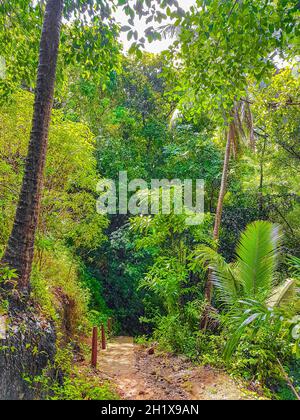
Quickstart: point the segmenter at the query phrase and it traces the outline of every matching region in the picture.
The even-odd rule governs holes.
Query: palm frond
[[[294,277],[300,277],[300,258],[294,256],[290,256],[288,260],[289,263],[291,268],[292,273],[296,276]]]
[[[295,280],[291,279],[287,279],[285,283],[277,287],[273,290],[271,295],[269,299],[267,300],[267,304],[270,308],[279,307],[280,307],[291,302],[296,295],[296,284]]]
[[[231,323],[234,330],[234,333],[230,335],[229,339],[226,344],[224,351],[224,358],[227,362],[231,358],[239,343],[245,331],[249,328],[253,331],[254,335],[258,332],[260,327],[271,321],[276,322],[276,314],[273,310],[269,309],[263,304],[258,301],[250,299],[246,299],[239,302],[244,309],[242,313],[239,308],[237,311],[233,310],[234,314],[231,313]]]
[[[213,282],[216,287],[220,292],[221,298],[225,304],[230,305],[234,304],[239,299],[240,295],[240,283],[238,279],[235,274],[234,266],[230,264],[226,263],[223,257],[214,250],[206,246],[199,246],[196,251],[196,258],[201,261],[203,266],[212,270],[212,278]]]
[[[256,321],[261,317],[261,313],[254,313],[247,317],[242,323],[236,330],[235,333],[230,336],[230,338],[226,344],[224,351],[224,359],[227,361],[231,358],[239,343],[244,332],[248,326]]]
[[[230,306],[236,303],[241,296],[241,285],[237,276],[236,275],[233,265],[225,263],[223,266],[219,265],[213,271],[212,276],[213,282],[217,290],[221,292],[220,294],[221,298],[226,305]]]
[[[276,258],[280,246],[282,234],[279,226],[265,221],[258,221],[249,225],[245,231],[241,236],[237,249],[237,266],[238,274],[242,284],[245,296],[251,298],[263,301],[270,295],[272,289],[274,274],[276,267]]]
[[[241,148],[242,144],[246,147],[250,147],[251,150],[255,151],[255,140],[254,131],[253,118],[251,110],[249,101],[241,101],[236,103],[234,107],[233,118],[232,122],[234,129],[234,142],[232,142],[234,155],[236,157],[237,153]]]

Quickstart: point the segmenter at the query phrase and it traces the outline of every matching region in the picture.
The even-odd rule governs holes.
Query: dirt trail
[[[110,379],[116,386],[121,398],[135,400],[228,400],[257,399],[256,395],[245,391],[227,375],[207,367],[195,367],[185,358],[171,355],[149,354],[149,350],[134,344],[132,337],[119,337],[109,342],[107,351],[101,351],[98,362],[99,370],[105,377]]]

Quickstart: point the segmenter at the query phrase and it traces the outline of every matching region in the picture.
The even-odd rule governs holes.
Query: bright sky
[[[162,41],[157,41],[150,43],[146,42],[146,52],[157,53],[167,49],[172,43],[172,39],[162,39]],[[140,21],[137,17],[135,20],[135,26],[139,33],[139,36],[142,37],[147,26],[144,19]],[[120,7],[116,14],[116,20],[123,25],[127,25],[127,17]],[[185,10],[188,10],[191,6],[196,4],[196,0],[178,0],[180,7]],[[127,40],[127,33],[121,33],[120,39],[124,47],[124,51],[128,50],[132,42]],[[171,22],[166,20],[160,25],[163,25],[169,22]],[[160,26],[158,23],[156,27]]]

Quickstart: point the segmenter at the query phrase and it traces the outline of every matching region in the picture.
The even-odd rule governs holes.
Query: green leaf
[[[121,27],[121,29],[122,32],[127,32],[131,30],[131,27],[129,26],[125,26],[127,25]]]
[[[265,300],[272,290],[274,274],[276,267],[277,254],[279,250],[282,234],[279,226],[268,222],[258,221],[249,225],[246,230],[241,236],[237,249],[237,266],[238,274],[243,285],[245,296],[257,299]]]

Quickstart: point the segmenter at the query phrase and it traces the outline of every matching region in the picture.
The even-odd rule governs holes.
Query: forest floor
[[[107,379],[116,386],[116,390],[122,399],[127,400],[246,400],[261,399],[258,395],[244,388],[225,373],[216,370],[210,367],[199,367],[192,364],[187,358],[173,355],[160,353],[152,348],[148,349],[143,346],[135,345],[132,337],[117,337],[108,343],[107,350],[99,352],[98,363],[98,373],[101,380]]]

